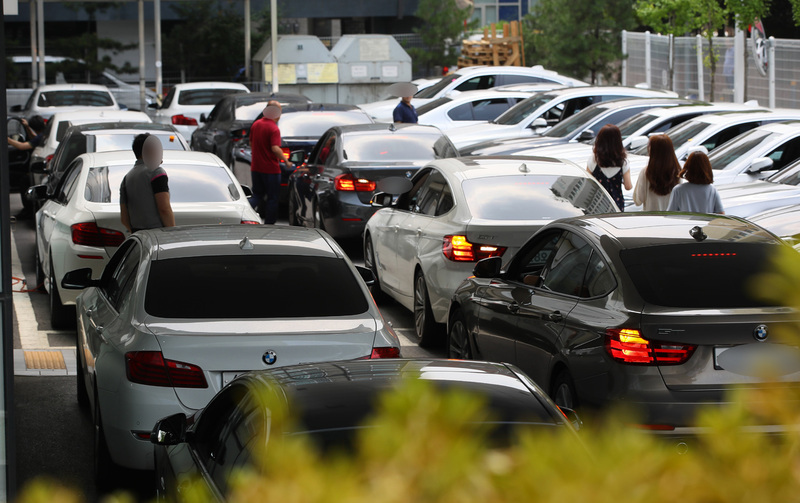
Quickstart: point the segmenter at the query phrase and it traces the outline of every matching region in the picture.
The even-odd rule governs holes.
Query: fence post
[[[698,34],[696,37],[696,43],[697,51],[696,49],[697,65],[698,93],[698,100],[705,100],[704,85],[704,76],[703,53],[703,41],[702,36]]]
[[[627,86],[627,31],[622,29],[622,48],[621,46],[622,52],[621,75],[621,86]]]
[[[673,34],[668,34],[668,61],[669,83],[669,90],[675,91],[674,60],[674,38]]]
[[[768,68],[769,90],[769,108],[776,108],[776,89],[775,66],[776,59],[775,56],[775,46],[776,42],[774,37],[769,37],[768,54]]]
[[[646,83],[648,88],[652,88],[651,81],[651,47],[650,32],[646,30],[645,35],[645,61]]]

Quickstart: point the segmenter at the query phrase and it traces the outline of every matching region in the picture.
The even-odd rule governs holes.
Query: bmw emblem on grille
[[[265,364],[270,365],[274,364],[277,360],[277,355],[274,351],[270,350],[264,353],[262,359]]]
[[[754,338],[758,341],[765,341],[768,336],[768,328],[765,324],[761,324],[756,327],[753,332]]]
[[[406,178],[410,179],[412,177],[412,173],[411,171],[407,171],[405,174]]]

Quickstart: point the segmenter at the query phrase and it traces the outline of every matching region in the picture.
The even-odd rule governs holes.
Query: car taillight
[[[342,191],[373,192],[376,190],[376,182],[361,178],[356,179],[353,174],[342,174],[334,178],[335,190]]]
[[[491,257],[502,256],[506,249],[505,247],[501,247],[483,244],[476,244],[469,242],[466,236],[460,235],[448,235],[444,237],[443,246],[443,253],[448,260],[471,262]]]
[[[650,341],[641,337],[639,330],[633,329],[616,328],[606,330],[606,340],[605,345],[607,353],[615,360],[623,363],[632,364],[657,365],[676,365],[685,363],[691,356],[696,349],[697,345],[669,343]]]
[[[240,130],[236,130],[231,132],[231,137],[233,142],[237,142],[241,140],[247,136],[248,134],[248,130],[246,129],[242,129]]]
[[[396,358],[400,358],[400,349],[397,347],[374,347],[369,358],[370,359]]]
[[[152,386],[186,388],[207,388],[208,386],[201,367],[187,363],[164,359],[161,352],[155,351],[138,351],[125,354],[127,378],[130,382]]]
[[[71,228],[72,242],[77,245],[82,245],[96,247],[117,247],[122,244],[125,238],[123,233],[112,229],[100,228],[93,222],[86,222],[72,225]]]
[[[173,125],[193,126],[197,126],[198,124],[197,120],[193,118],[180,114],[171,117],[171,121]]]
[[[50,155],[46,156],[45,161],[46,164],[50,162],[54,156],[54,154],[48,154]]]
[[[261,223],[257,221],[247,220],[241,220],[240,224],[253,225],[260,225]]]
[[[286,159],[289,159],[291,156],[291,150],[290,148],[282,147],[282,149],[281,149]]]

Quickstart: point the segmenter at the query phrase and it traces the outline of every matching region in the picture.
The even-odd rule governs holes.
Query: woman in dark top
[[[624,211],[624,198],[622,192],[623,184],[626,190],[632,190],[632,184],[625,150],[622,143],[621,133],[618,127],[612,124],[606,124],[598,133],[594,143],[593,154],[587,164],[587,171],[593,175],[609,193],[621,211]]]

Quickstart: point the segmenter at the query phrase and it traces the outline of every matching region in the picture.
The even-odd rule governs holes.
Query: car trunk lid
[[[480,219],[473,218],[467,223],[466,234],[467,240],[476,245],[484,245],[502,247],[506,249],[503,254],[504,262],[510,260],[527,240],[550,220],[511,220],[507,221]]]

